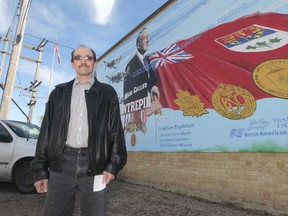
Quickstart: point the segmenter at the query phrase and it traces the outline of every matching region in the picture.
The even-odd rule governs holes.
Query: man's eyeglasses
[[[84,61],[82,60],[86,61],[90,61],[94,60],[94,57],[90,56],[83,56],[77,55],[73,57],[73,60],[78,61]]]

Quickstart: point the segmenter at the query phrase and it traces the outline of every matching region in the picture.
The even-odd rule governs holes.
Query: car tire
[[[33,185],[33,175],[32,170],[30,166],[31,161],[26,161],[22,163],[16,168],[16,169],[14,173],[13,180],[13,182],[16,187],[20,193],[24,194],[28,194],[35,193],[35,189]]]

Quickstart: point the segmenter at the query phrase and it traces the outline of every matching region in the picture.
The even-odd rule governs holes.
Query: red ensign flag
[[[55,53],[57,54],[58,64],[62,64],[61,63],[60,55],[58,46],[58,42],[56,39],[55,48]]]
[[[212,99],[212,95],[221,83],[238,86],[248,90],[253,95],[256,100],[273,96],[256,87],[252,77],[252,73],[256,66],[266,61],[274,59],[287,59],[288,43],[287,37],[288,35],[288,14],[266,13],[255,13],[215,27],[200,35],[179,41],[160,51],[155,52],[150,58],[151,65],[156,73],[157,79],[157,85],[160,91],[161,96],[160,100],[162,107],[171,108],[176,110],[180,108],[175,102],[179,89],[183,91],[187,91],[192,95],[197,95],[204,104],[206,108],[213,108]]]

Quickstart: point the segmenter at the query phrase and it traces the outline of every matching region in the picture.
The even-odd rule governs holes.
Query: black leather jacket
[[[87,171],[87,175],[96,175],[106,171],[116,176],[126,163],[127,157],[127,153],[125,144],[124,135],[120,114],[118,99],[116,92],[109,84],[100,83],[95,77],[95,81],[91,88],[85,92],[86,102],[87,106],[89,135],[88,141],[89,167]],[[31,164],[31,166],[34,171],[34,181],[49,178],[48,168],[53,171],[62,172],[61,160],[64,147],[67,137],[67,133],[70,116],[70,107],[73,83],[74,79],[72,81],[58,85],[51,93],[47,104],[43,121],[41,127],[36,149],[35,157]]]

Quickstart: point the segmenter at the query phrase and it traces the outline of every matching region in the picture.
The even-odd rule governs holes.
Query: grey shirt
[[[67,145],[74,148],[83,148],[88,147],[88,127],[87,110],[85,98],[85,90],[89,90],[93,84],[94,82],[94,77],[93,77],[88,81],[85,83],[80,83],[79,78],[78,80],[77,76],[73,84],[70,111],[70,122],[69,122],[67,138],[66,145]]]

